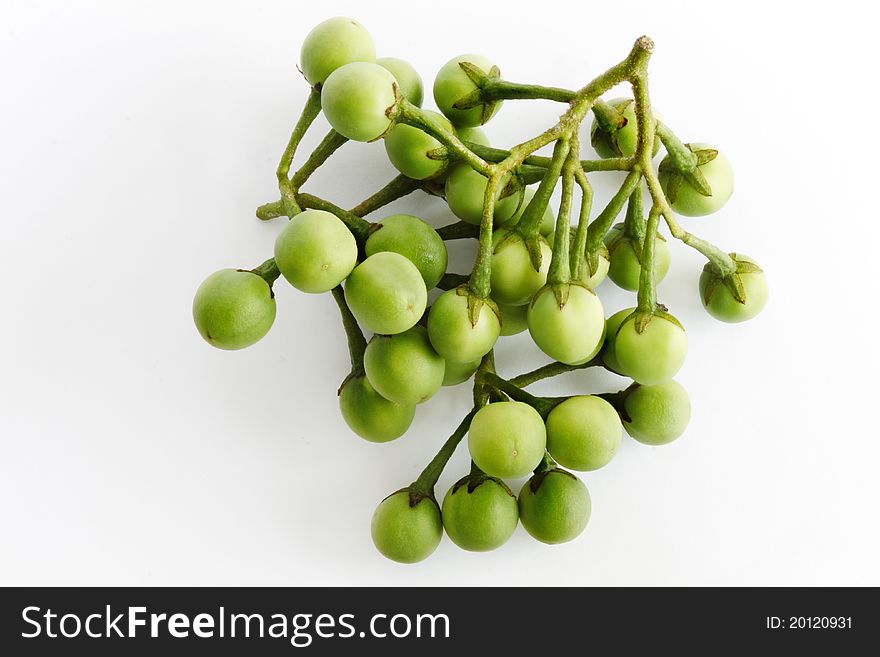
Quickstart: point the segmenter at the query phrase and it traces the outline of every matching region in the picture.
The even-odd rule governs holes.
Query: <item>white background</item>
[[[399,2],[4,2],[0,15],[0,300],[0,584],[499,585],[880,584],[877,394],[877,205],[876,39],[862,3],[656,3],[589,3],[530,3],[527,9],[487,2],[403,3]],[[727,151],[737,173],[736,194],[721,213],[684,224],[709,240],[757,258],[769,275],[772,299],[763,315],[745,326],[720,325],[702,312],[695,288],[702,257],[677,243],[659,295],[690,331],[690,357],[679,378],[693,397],[693,419],[685,436],[669,447],[649,448],[628,439],[608,468],[585,475],[595,506],[589,527],[577,541],[552,548],[534,541],[520,528],[508,545],[489,555],[460,552],[447,538],[430,560],[414,566],[393,565],[376,554],[369,537],[370,513],[384,495],[413,479],[468,408],[469,386],[445,389],[419,411],[409,435],[393,444],[371,445],[351,435],[338,414],[335,390],[348,369],[344,337],[330,296],[306,296],[278,282],[278,317],[270,336],[251,349],[231,354],[212,349],[198,337],[189,314],[192,294],[204,276],[221,267],[253,267],[269,256],[282,220],[261,224],[252,214],[257,204],[275,199],[274,168],[308,90],[296,70],[300,42],[314,23],[340,13],[360,19],[373,33],[379,54],[408,58],[427,81],[451,55],[476,51],[492,56],[511,80],[575,87],[621,59],[642,32],[657,41],[650,76],[655,107],[685,141],[710,141]],[[348,144],[316,176],[308,190],[350,206],[394,176],[381,144]],[[486,129],[495,145],[510,145],[549,126],[561,109],[549,103],[509,102]],[[511,375],[545,362],[525,335],[497,347],[501,373]],[[535,389],[554,394],[618,389],[621,379],[583,372]],[[452,219],[440,200],[417,195],[396,204],[440,226]],[[463,446],[440,481],[438,496],[468,468]],[[599,290],[609,314],[632,299],[606,282]],[[594,176],[600,204],[621,180],[615,173]],[[456,244],[452,266],[466,272],[471,251]],[[302,148],[310,149],[327,128],[321,118]]]

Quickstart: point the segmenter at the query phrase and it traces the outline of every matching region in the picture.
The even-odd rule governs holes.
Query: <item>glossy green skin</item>
[[[447,167],[448,159],[433,159],[428,155],[433,151],[442,148],[442,144],[436,139],[420,129],[409,125],[397,124],[385,135],[384,141],[386,152],[390,161],[399,172],[410,178],[418,180],[424,180],[434,178],[444,173]],[[452,124],[441,114],[428,110],[422,112],[431,116],[449,132],[453,132]]]
[[[527,318],[529,331],[537,346],[546,354],[555,360],[569,364],[581,363],[593,357],[601,348],[605,330],[604,313],[601,302],[595,293],[581,286],[572,284],[569,288],[569,298],[561,310],[552,289],[548,286],[539,291],[529,306]]]
[[[419,271],[428,290],[434,288],[445,273],[448,262],[448,253],[445,243],[436,231],[428,224],[419,218],[411,215],[399,214],[387,217],[379,222],[380,228],[371,233],[365,244],[365,252],[367,256],[386,251],[398,253],[411,261]]]
[[[402,405],[388,400],[380,395],[363,375],[349,379],[340,390],[339,399],[341,413],[346,423],[355,434],[368,441],[378,443],[384,443],[400,437],[409,429],[415,414],[415,405]]]
[[[515,226],[519,221],[526,208],[536,193],[534,189],[530,188],[526,188],[523,193],[523,199],[517,211],[508,219],[504,221],[498,221],[496,215],[496,225],[500,226],[511,227]],[[545,209],[541,224],[539,228],[539,233],[545,237],[550,235],[554,231],[556,218],[553,210],[549,204]]]
[[[293,217],[284,227],[275,240],[274,257],[280,272],[289,283],[300,291],[311,293],[324,293],[339,285],[351,272],[357,263],[358,249],[355,238],[343,222],[334,215],[322,210],[308,209]]]
[[[614,347],[615,339],[617,332],[624,321],[628,317],[635,311],[635,308],[626,308],[614,314],[606,320],[606,334],[602,351],[602,359],[605,364],[614,371],[620,374],[626,375],[616,357]]]
[[[536,410],[523,402],[507,401],[492,403],[481,408],[472,419],[468,434],[468,446],[473,461],[484,473],[501,478],[516,478],[525,476],[535,469],[543,458],[546,445],[546,434],[544,422]]]
[[[445,182],[445,197],[450,210],[461,220],[474,225],[480,225],[482,217],[484,196],[488,181],[486,177],[474,170],[467,163],[460,163],[455,165],[450,169]],[[505,185],[499,185],[494,208],[494,216],[495,222],[505,222],[511,218],[519,206],[522,192],[499,198]]]
[[[623,107],[622,115],[628,121],[624,127],[616,131],[613,140],[618,148],[610,148],[604,141],[600,141],[595,147],[597,153],[601,158],[629,157],[635,154],[638,142],[638,125],[635,110],[635,105],[632,98],[617,98],[609,101],[609,104],[619,110]],[[660,140],[655,137],[652,155],[656,155],[660,146]],[[595,132],[600,129],[594,117],[591,129],[591,140]]]
[[[442,67],[436,76],[433,87],[433,93],[436,105],[457,127],[475,127],[486,123],[498,110],[502,103],[496,103],[490,115],[484,118],[482,104],[465,110],[454,109],[453,104],[475,90],[476,86],[459,65],[460,62],[469,62],[487,74],[495,64],[481,55],[467,54],[453,58]]]
[[[478,315],[476,324],[472,326],[468,313],[467,295],[459,295],[454,288],[445,292],[437,298],[428,313],[427,326],[429,337],[436,351],[448,361],[464,363],[478,360],[492,349],[500,334],[500,322],[497,315],[488,304],[483,304]]]
[[[364,356],[364,366],[367,378],[375,390],[387,399],[403,405],[414,405],[426,401],[436,393],[442,385],[445,373],[445,360],[435,352],[428,338],[427,331],[421,326],[417,325],[404,332],[392,336],[374,335],[367,346]]]
[[[482,129],[475,127],[458,127],[456,130],[457,135],[461,141],[468,142],[488,147],[491,146],[490,140],[486,134]]]
[[[367,142],[375,140],[383,136],[392,125],[392,121],[385,112],[395,104],[395,92],[396,80],[390,72],[378,64],[367,62],[354,62],[338,68],[326,79],[321,92],[321,100],[323,113],[332,127],[342,135],[354,141]]]
[[[470,379],[476,371],[480,364],[482,359],[481,358],[470,362],[462,363],[446,360],[446,364],[443,383],[443,387],[454,386],[460,384]]]
[[[505,543],[513,533],[518,523],[519,513],[517,499],[503,481],[492,478],[483,479],[473,490],[469,490],[470,477],[466,477],[450,488],[444,498],[441,509],[443,524],[447,534],[455,544],[465,550],[482,552],[496,549]]]
[[[541,542],[549,544],[557,544],[571,541],[582,533],[588,523],[591,512],[591,500],[587,488],[579,478],[561,469],[555,469],[544,475],[536,491],[532,491],[532,484],[542,475],[536,475],[524,484],[519,495],[520,520],[523,526],[530,535]]]
[[[627,396],[624,402],[624,409],[630,420],[623,423],[628,434],[639,442],[650,445],[662,445],[674,441],[684,433],[690,418],[691,404],[686,390],[676,381],[670,380],[661,384],[650,386],[640,386]]]
[[[395,78],[402,94],[408,101],[414,105],[421,107],[424,93],[422,78],[410,63],[404,60],[392,57],[376,58],[375,63],[381,66],[390,72]]]
[[[414,505],[410,507],[410,494],[406,491],[399,491],[388,497],[380,503],[373,515],[371,525],[371,533],[374,544],[381,554],[394,561],[401,563],[415,563],[423,560],[432,554],[439,544],[442,537],[443,528],[440,509],[436,502],[430,498],[423,498]]]
[[[638,289],[641,272],[641,263],[638,258],[630,240],[624,239],[614,242],[616,238],[623,230],[623,225],[619,224],[611,229],[606,237],[605,243],[609,246],[609,258],[608,277],[620,287],[627,290],[634,291]],[[671,261],[671,256],[668,244],[662,236],[655,236],[654,259],[655,283],[661,282],[668,272]]]
[[[552,255],[549,245],[542,239],[540,243],[542,258],[540,269],[535,270],[521,234],[502,228],[493,232],[493,255],[491,261],[491,296],[499,303],[512,306],[527,304],[538,290],[545,285]]]
[[[375,58],[375,50],[371,34],[359,23],[350,18],[335,17],[321,23],[311,30],[303,42],[300,57],[300,67],[303,74],[312,86],[323,83],[331,73],[343,65],[353,62],[373,62]]]
[[[734,178],[731,164],[723,153],[719,152],[715,159],[698,167],[712,190],[711,196],[704,196],[698,191],[685,179],[680,187],[675,200],[671,205],[672,209],[679,214],[692,217],[703,216],[711,214],[723,207],[732,195],[733,191]],[[660,180],[664,193],[668,193],[668,175],[660,172]],[[695,150],[708,149],[715,149],[711,145],[699,143],[690,144]]]
[[[637,332],[634,319],[625,319],[616,334],[614,345],[617,361],[625,374],[640,384],[651,385],[661,383],[670,379],[677,373],[685,361],[688,343],[685,331],[674,323],[658,315],[653,318],[641,334]]]
[[[509,336],[518,334],[524,331],[528,328],[527,319],[528,305],[508,306],[504,305],[500,305],[501,315],[501,336]]]
[[[270,330],[276,315],[276,304],[271,288],[261,276],[250,272],[233,269],[223,269],[212,274],[203,281],[195,293],[192,310],[195,324],[202,337],[212,346],[226,350],[238,350],[249,346],[260,340]]]
[[[352,271],[345,283],[345,298],[352,312],[362,326],[375,333],[389,335],[400,333],[414,326],[424,313],[427,303],[427,291],[421,275],[415,265],[404,256],[393,252],[379,252],[370,256]]]
[[[579,471],[590,471],[603,467],[613,458],[621,442],[623,429],[618,413],[611,404],[597,396],[574,396],[554,407],[546,420],[547,436],[547,449],[553,458],[562,466]]]
[[[714,278],[712,274],[704,270],[699,278],[699,287],[700,297],[706,310],[718,320],[730,323],[736,323],[746,321],[753,318],[761,312],[766,304],[769,292],[765,272],[743,273],[739,275],[745,290],[746,303],[742,303],[737,300],[727,286],[721,283],[715,286],[708,303],[706,303],[706,289],[710,282]],[[734,254],[736,261],[758,265],[754,260],[741,254]]]

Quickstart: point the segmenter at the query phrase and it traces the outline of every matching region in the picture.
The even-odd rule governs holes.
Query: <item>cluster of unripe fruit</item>
[[[474,471],[452,486],[440,506],[432,493],[439,472],[432,464],[415,483],[383,500],[371,523],[375,545],[388,557],[405,563],[421,560],[433,551],[445,531],[455,543],[468,550],[492,550],[508,540],[519,520],[531,535],[549,544],[571,540],[585,528],[590,514],[590,498],[583,481],[566,470],[590,471],[606,465],[616,453],[624,431],[642,443],[661,446],[682,435],[691,413],[686,391],[672,379],[684,362],[688,339],[679,321],[653,300],[655,287],[670,267],[669,247],[656,228],[657,213],[645,225],[640,174],[644,137],[633,98],[594,102],[590,140],[598,155],[629,173],[618,204],[589,225],[570,226],[568,214],[555,215],[548,202],[563,161],[524,160],[502,176],[491,196],[488,160],[495,151],[480,128],[498,111],[504,97],[498,68],[484,56],[464,55],[451,60],[437,73],[432,92],[440,113],[421,109],[424,94],[420,75],[403,59],[376,59],[371,35],[356,21],[336,17],[317,26],[303,43],[300,66],[338,140],[383,141],[388,159],[410,185],[442,196],[465,229],[454,237],[479,237],[490,258],[478,259],[468,283],[448,284],[448,254],[442,234],[418,217],[397,214],[373,223],[329,204],[305,208],[286,175],[279,178],[282,212],[291,218],[276,239],[273,259],[252,270],[221,270],[203,281],[192,307],[196,325],[206,341],[221,349],[240,349],[258,341],[270,329],[276,313],[272,284],[279,276],[306,294],[332,292],[342,312],[352,354],[352,370],[339,389],[340,410],[351,430],[371,442],[389,442],[406,433],[417,407],[444,386],[460,384],[475,375],[475,407],[452,438],[467,436]],[[565,367],[603,366],[632,380],[632,386],[618,393],[547,400],[530,396],[514,383],[495,376],[492,350],[499,337],[527,331],[546,356]],[[655,128],[649,161],[664,143],[669,151],[654,174],[671,211],[701,217],[720,209],[732,194],[732,169],[723,154],[706,144],[682,144],[652,115]],[[758,314],[766,301],[767,287],[763,271],[746,256],[722,254],[727,270],[710,261],[699,280],[700,296],[709,313],[725,321],[742,321]],[[595,290],[607,277],[626,290],[639,290],[639,305],[606,316]],[[539,87],[521,87],[508,97],[545,97]],[[516,498],[504,480],[530,476]],[[630,201],[625,223],[610,226],[626,199]],[[438,286],[445,290],[428,306],[428,291]],[[284,153],[289,168],[296,142]],[[608,225],[592,240],[593,225]],[[440,470],[451,454],[440,450]],[[361,328],[374,334],[367,344]],[[565,149],[578,139],[568,134]]]

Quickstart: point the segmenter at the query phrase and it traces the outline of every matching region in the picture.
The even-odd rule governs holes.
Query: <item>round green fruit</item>
[[[314,86],[323,83],[332,72],[346,64],[354,62],[372,62],[375,58],[375,49],[371,35],[362,25],[353,19],[342,17],[335,17],[320,23],[307,35],[302,45],[300,57],[301,71],[309,83]]]
[[[711,195],[705,196],[684,177],[675,190],[670,182],[678,175],[662,165],[668,161],[669,156],[662,161],[659,176],[661,185],[673,210],[681,215],[693,217],[709,215],[723,207],[732,195],[734,178],[731,164],[723,153],[718,152],[714,159],[697,167],[711,189]],[[699,143],[685,145],[693,152],[718,150],[711,145]]]
[[[420,272],[427,289],[435,287],[446,271],[448,260],[448,252],[444,242],[437,232],[428,224],[419,218],[411,215],[400,214],[387,217],[380,221],[365,242],[365,254],[371,256],[380,252],[392,252],[400,254],[410,260]]]
[[[474,225],[480,225],[482,217],[484,200],[488,179],[464,162],[455,165],[450,169],[445,182],[445,199],[452,213],[461,220]],[[522,189],[516,190],[502,198],[502,194],[508,193],[506,182],[499,186],[495,196],[494,217],[495,222],[502,223],[510,219],[519,207],[522,197]]]
[[[636,308],[628,308],[617,312],[606,320],[606,333],[604,343],[602,350],[602,360],[610,369],[619,374],[625,374],[615,355],[614,344],[616,335],[624,320],[634,312]]]
[[[631,240],[625,236],[623,224],[618,224],[611,229],[605,239],[609,254],[608,277],[620,287],[627,290],[634,291],[638,289],[641,272],[641,260]],[[671,258],[669,247],[663,235],[657,234],[655,238],[654,249],[654,261],[655,283],[662,281],[669,269]]]
[[[536,474],[523,485],[519,495],[520,518],[523,526],[532,537],[547,544],[557,544],[571,541],[583,532],[589,520],[591,512],[591,501],[589,493],[583,482],[576,476],[562,469],[556,468],[549,471]]]
[[[389,115],[396,101],[395,91],[396,81],[393,75],[380,65],[370,62],[354,62],[340,67],[331,73],[324,83],[321,94],[322,109],[327,120],[334,129],[343,136],[354,141],[367,142],[381,138],[391,127],[393,122]]]
[[[538,290],[545,285],[552,255],[551,249],[544,239],[540,237],[539,244],[542,257],[540,269],[536,270],[533,265],[524,239],[521,234],[502,228],[493,232],[493,254],[491,260],[491,286],[492,296],[498,303],[511,306],[527,304]]]
[[[421,77],[411,64],[404,60],[392,57],[376,58],[375,63],[381,66],[390,72],[396,80],[404,98],[414,105],[421,107],[423,100],[423,83]]]
[[[487,147],[491,146],[490,140],[486,134],[482,129],[475,127],[458,127],[456,130],[457,135],[461,141],[475,144]]]
[[[430,340],[436,351],[448,361],[463,363],[476,361],[491,350],[500,335],[500,321],[498,316],[488,303],[483,302],[474,323],[469,319],[468,296],[464,290],[453,289],[445,292],[437,298],[428,313],[427,327]]]
[[[341,283],[352,271],[357,262],[358,250],[356,241],[352,234],[339,218],[324,210],[308,209],[294,216],[281,231],[275,241],[274,255],[279,271],[290,284],[301,291],[309,293],[321,293],[329,291]]]
[[[615,356],[624,373],[638,383],[649,385],[661,383],[670,379],[676,374],[684,363],[687,352],[687,336],[677,319],[666,313],[658,313],[653,316],[640,333],[637,328],[637,320],[638,314],[634,314],[624,320],[617,332],[614,341]]]
[[[202,337],[212,346],[226,350],[238,350],[249,346],[260,340],[270,330],[276,315],[276,304],[271,287],[261,276],[249,271],[233,269],[224,269],[214,273],[204,280],[195,293],[192,311],[195,324]]]
[[[735,276],[739,278],[745,297],[744,302],[738,299],[727,282],[716,274],[710,263],[706,265],[699,279],[699,289],[702,302],[707,311],[715,318],[725,322],[736,323],[751,319],[761,312],[766,304],[768,297],[768,286],[765,274],[753,259],[741,254],[733,253],[731,255],[738,267]]]
[[[674,441],[684,433],[690,418],[691,404],[686,390],[673,379],[657,385],[640,385],[630,392],[624,401],[624,409],[625,413],[624,426],[628,434],[641,443],[652,445],[662,445]]]
[[[410,178],[418,180],[425,180],[438,177],[444,173],[448,164],[448,157],[438,158],[430,156],[443,147],[439,141],[419,128],[404,124],[398,123],[385,135],[384,142],[387,155],[393,166],[401,173]],[[451,133],[453,129],[451,123],[441,114],[428,110],[422,112],[431,117],[438,124]]]
[[[547,419],[547,449],[551,456],[562,466],[580,471],[590,471],[603,467],[613,458],[621,442],[623,428],[617,412],[611,404],[598,396],[573,396],[553,408]]]
[[[464,110],[456,109],[453,105],[476,90],[477,86],[463,70],[459,63],[466,62],[480,69],[483,73],[490,74],[493,68],[498,69],[489,59],[480,55],[468,54],[453,58],[442,67],[436,76],[433,87],[433,95],[438,108],[451,120],[454,125],[462,127],[474,127],[485,124],[497,111],[501,105],[500,101],[483,104]]]
[[[635,109],[635,104],[633,98],[617,98],[607,103],[620,112],[625,124],[617,129],[607,130],[599,125],[598,121],[594,118],[591,129],[591,143],[601,158],[630,157],[635,154],[638,143],[638,124]],[[652,156],[657,154],[661,141],[655,137],[653,147]]]
[[[501,330],[500,335],[505,336],[515,335],[523,332],[528,328],[527,317],[528,305],[509,306],[503,305],[498,305],[501,312]]]
[[[591,289],[572,283],[568,288],[568,298],[561,308],[551,286],[546,286],[536,294],[528,309],[527,319],[529,331],[537,346],[546,354],[555,360],[569,364],[576,364],[584,362],[596,355],[601,347],[605,331],[604,313],[601,302],[598,297]]]
[[[427,304],[427,291],[420,272],[412,262],[402,255],[392,252],[379,252],[370,256],[353,270],[345,284],[345,298],[353,314],[364,327],[377,334],[391,335],[403,332],[415,325],[424,312]]]
[[[426,401],[436,393],[442,385],[445,372],[445,360],[434,351],[424,327],[417,325],[406,331],[395,335],[374,335],[364,352],[364,366],[367,378],[375,390],[385,398],[402,405],[414,405]]]
[[[472,377],[481,363],[482,357],[473,361],[462,363],[446,360],[445,372],[442,386],[454,386],[463,383]]]
[[[468,446],[473,461],[484,472],[492,476],[503,478],[516,478],[525,476],[537,467],[544,455],[546,444],[546,434],[544,422],[536,410],[523,402],[508,401],[492,403],[481,408],[472,419],[468,434]]]
[[[364,376],[356,376],[346,380],[339,392],[339,401],[341,413],[346,423],[355,434],[368,441],[378,443],[388,442],[400,437],[409,429],[415,414],[415,406],[399,404],[388,400],[377,392]]]
[[[505,483],[499,479],[482,475],[464,477],[448,490],[441,507],[443,524],[447,534],[456,545],[466,550],[483,552],[493,550],[504,544],[513,533],[518,523],[519,512],[516,497]]]
[[[423,560],[432,554],[440,543],[443,529],[440,509],[436,501],[430,497],[413,493],[406,489],[392,494],[381,502],[374,513],[371,524],[371,533],[374,544],[381,554],[394,561],[402,563],[415,563]]]

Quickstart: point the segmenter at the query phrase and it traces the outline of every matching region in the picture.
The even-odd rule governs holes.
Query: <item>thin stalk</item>
[[[624,223],[624,234],[634,242],[640,245],[644,242],[646,233],[646,227],[643,206],[643,195],[641,185],[638,185],[629,198]]]
[[[551,285],[562,285],[571,281],[571,271],[569,262],[570,250],[570,220],[575,171],[578,166],[579,141],[574,134],[570,142],[570,146],[562,172],[562,182],[561,199],[556,224],[556,230],[551,262],[548,272],[547,282]]]
[[[392,202],[407,195],[420,188],[421,182],[399,174],[380,190],[366,199],[350,210],[351,213],[360,217],[364,217]]]
[[[581,167],[576,167],[574,173],[576,182],[580,188],[582,194],[578,224],[572,251],[574,258],[571,264],[572,270],[572,279],[580,281],[585,281],[590,277],[591,273],[587,267],[586,248],[589,220],[592,205],[593,191],[590,183]]]
[[[263,278],[270,287],[270,288],[280,275],[280,271],[274,258],[270,258],[250,271],[255,274]]]
[[[576,365],[571,365],[559,362],[554,362],[517,376],[510,379],[510,383],[520,388],[523,388],[536,382],[547,378],[551,378],[566,373],[592,367],[605,367],[601,359],[598,356],[585,363]]]
[[[349,140],[334,130],[331,129],[292,177],[290,183],[294,190],[299,190],[317,168],[321,166],[335,151]]]
[[[617,171],[628,170],[632,168],[633,158],[620,157],[596,160],[581,160],[581,166],[585,172],[606,171]],[[489,162],[499,163],[511,156],[511,151],[477,144],[470,142],[464,142],[466,146],[476,154]],[[546,169],[550,164],[552,158],[543,156],[530,155],[522,159],[522,164]]]
[[[458,445],[467,433],[471,422],[478,409],[474,408],[468,413],[455,430],[449,437],[434,457],[424,469],[410,488],[428,495],[433,496],[434,488],[445,467]]]
[[[321,107],[320,98],[320,92],[313,88],[310,92],[300,116],[294,128],[288,143],[283,153],[276,171],[276,176],[286,215],[292,217],[300,211],[295,198],[295,192],[290,183],[289,173],[296,150],[303,137],[314,120],[320,112]]]
[[[477,238],[479,235],[479,227],[466,222],[459,221],[455,223],[447,225],[436,230],[443,240],[453,240],[471,238]]]
[[[659,220],[659,209],[653,205],[648,217],[645,237],[642,244],[641,257],[641,267],[638,291],[638,310],[653,313],[657,307],[657,300],[655,274],[655,246]],[[640,197],[642,190],[638,190]]]
[[[570,148],[570,143],[568,139],[561,139],[556,143],[550,164],[547,168],[546,173],[532,199],[523,212],[516,226],[517,230],[525,237],[534,237],[538,234],[545,210],[559,178]]]
[[[342,320],[343,327],[345,331],[347,339],[351,363],[352,373],[363,371],[363,360],[364,354],[367,344],[366,340],[360,328],[345,299],[343,289],[340,285],[332,289],[331,293],[339,308]]]
[[[484,196],[483,210],[480,228],[478,253],[469,282],[469,287],[472,293],[479,299],[488,299],[491,289],[491,260],[493,248],[492,240],[494,216],[495,197],[499,184],[499,179],[498,175],[493,175],[488,180]]]
[[[465,161],[474,169],[488,177],[493,173],[494,169],[492,165],[471,151],[454,133],[449,131],[432,116],[405,99],[401,98],[398,103],[397,113],[394,119],[398,122],[416,127],[431,135],[447,148],[450,154],[456,158]]]
[[[547,87],[539,85],[523,84],[497,79],[487,81],[480,91],[481,102],[522,99],[549,100],[566,103],[571,102],[576,96],[576,91],[555,87]]]
[[[636,169],[630,172],[617,192],[605,208],[591,223],[588,228],[587,245],[586,250],[591,254],[596,254],[601,246],[603,238],[610,228],[614,220],[620,213],[626,201],[637,187],[642,174],[640,170]]]
[[[549,413],[553,408],[564,400],[564,398],[545,398],[532,395],[511,382],[493,373],[487,372],[478,373],[481,382],[506,394],[512,399],[532,406],[542,417],[546,418]]]
[[[675,162],[677,168],[683,172],[689,172],[695,170],[698,164],[696,155],[681,142],[668,126],[658,121],[656,124],[656,135],[663,144],[672,160]]]
[[[326,211],[331,213],[338,217],[349,229],[358,241],[364,243],[373,230],[373,224],[341,208],[330,202],[310,194],[297,194],[296,199],[302,209],[317,209]]]

